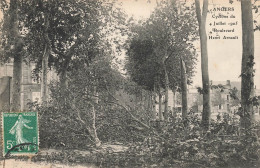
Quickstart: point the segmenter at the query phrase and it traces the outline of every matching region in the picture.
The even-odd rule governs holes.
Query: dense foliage
[[[50,88],[51,90],[51,99],[47,104],[39,106],[39,105],[32,103],[31,107],[39,111],[40,118],[41,146],[44,147],[73,148],[84,149],[94,144],[92,129],[96,129],[98,137],[102,142],[109,142],[116,141],[126,143],[142,140],[147,133],[143,134],[143,128],[139,126],[138,122],[145,122],[149,121],[149,114],[145,111],[141,105],[133,105],[132,101],[136,99],[134,92],[138,90],[138,86],[133,83],[129,82],[119,73],[111,67],[108,60],[99,58],[94,60],[90,66],[83,64],[75,64],[79,67],[73,69],[69,75],[70,80],[68,84],[69,87],[65,90],[63,90],[58,82],[53,82]],[[137,121],[133,116],[143,117],[144,118]],[[97,94],[94,94],[94,87],[96,90]],[[95,128],[93,128],[93,122],[95,122]],[[92,113],[94,109],[95,114]],[[71,143],[73,141],[77,144]]]
[[[182,58],[186,65],[188,80],[188,84],[192,83],[191,77],[193,76],[197,58],[193,42],[197,37],[197,30],[195,19],[194,10],[192,10],[195,6],[187,6],[182,3],[183,7],[179,6],[176,1],[161,1],[150,17],[150,18],[137,24],[131,22],[129,23],[130,33],[126,46],[127,52],[126,65],[126,69],[132,80],[146,89],[155,91],[153,88],[166,87],[165,70],[168,75],[170,89],[174,90],[178,87],[180,87],[180,74],[181,68],[180,59]]]
[[[185,84],[191,84],[197,58],[194,43],[198,34],[194,5],[183,4],[173,0],[165,0],[158,2],[156,9],[147,20],[141,21],[137,24],[132,22],[125,24],[125,16],[119,9],[115,8],[113,1],[92,0],[88,1],[76,0],[30,0],[26,1],[14,0],[9,1],[14,2],[13,11],[9,9],[8,0],[1,1],[1,7],[4,12],[4,20],[1,37],[1,60],[8,62],[16,52],[20,57],[20,66],[23,61],[36,63],[36,67],[33,72],[35,79],[42,78],[44,56],[48,55],[47,68],[52,69],[61,77],[49,85],[50,96],[48,100],[41,103],[35,102],[30,102],[30,110],[37,111],[39,115],[40,148],[44,150],[55,149],[61,151],[50,155],[38,154],[33,160],[67,163],[89,163],[101,167],[201,167],[260,167],[259,123],[255,123],[248,127],[241,128],[238,118],[246,115],[242,109],[231,114],[223,113],[223,116],[218,115],[216,121],[211,121],[207,130],[202,127],[200,114],[198,113],[198,105],[203,105],[202,97],[198,95],[197,100],[194,104],[197,108],[196,113],[191,110],[187,117],[182,119],[170,111],[165,120],[156,121],[155,104],[165,103],[165,116],[168,106],[166,96],[162,103],[162,94],[168,95],[167,91],[171,88],[175,93],[181,84],[181,60],[184,62],[188,80]],[[236,88],[229,89],[219,86],[210,86],[213,91],[212,105],[216,106],[225,102],[222,97],[222,91],[232,98],[229,102],[231,106],[239,106],[241,96]],[[127,33],[128,38],[125,43],[126,55],[126,74],[122,75],[115,59],[122,47],[122,39],[118,39],[118,34]],[[254,96],[247,100],[250,105],[259,106],[260,96]],[[116,144],[124,150],[117,152],[111,145]],[[204,94],[206,89],[198,88],[199,92]],[[247,63],[253,68],[253,59]],[[157,94],[161,102],[157,102]],[[15,32],[8,29],[15,28]],[[249,75],[254,74],[250,70]],[[12,37],[16,33],[17,37]]]
[[[206,132],[200,126],[200,120],[198,116],[191,112],[188,118],[184,121],[180,118],[173,119],[172,122],[166,123],[161,122],[152,124],[156,134],[149,131],[142,130],[144,137],[137,139],[138,130],[129,131],[126,126],[128,123],[118,123],[122,129],[110,129],[114,126],[103,124],[108,130],[99,131],[107,137],[101,137],[108,140],[110,144],[117,144],[120,142],[125,142],[119,146],[125,146],[128,148],[118,153],[114,152],[112,148],[107,148],[97,151],[89,146],[83,141],[77,141],[75,131],[71,132],[68,127],[63,127],[64,131],[61,132],[53,131],[52,136],[49,136],[51,132],[44,129],[42,130],[45,135],[44,142],[52,142],[46,146],[53,145],[61,139],[67,146],[57,145],[61,147],[62,152],[53,153],[47,156],[41,155],[37,156],[34,160],[45,160],[53,162],[58,161],[62,163],[74,163],[76,162],[100,166],[112,167],[116,166],[123,167],[176,167],[180,168],[199,167],[234,167],[238,168],[255,167],[259,167],[260,150],[259,143],[259,123],[253,127],[248,129],[242,133],[239,127],[239,122],[235,116],[225,115],[223,118],[219,117],[217,121],[211,121],[210,130]],[[93,152],[87,156],[87,160],[79,151],[87,149]],[[45,126],[48,124],[54,125],[45,119],[41,125]],[[111,115],[107,115],[110,117],[102,120],[102,123],[109,120],[111,124]],[[71,144],[72,139],[78,142],[82,142],[82,144]],[[126,116],[125,120],[122,118],[116,121],[129,121]],[[72,152],[71,147],[79,150]],[[104,132],[110,130],[108,135]],[[121,136],[126,136],[123,141]],[[71,128],[74,126],[68,124]],[[58,128],[61,124],[56,125]],[[111,110],[112,114],[115,112]],[[113,139],[107,139],[108,137]]]
[[[244,134],[239,131],[239,125],[237,121],[233,121],[230,117],[226,116],[222,120],[221,118],[216,122],[212,122],[209,131],[203,133],[200,122],[196,116],[189,114],[189,117],[187,121],[178,120],[166,126],[166,131],[164,127],[163,134],[159,137],[151,136],[147,137],[146,141],[136,146],[131,151],[138,152],[140,156],[140,160],[144,165],[146,163],[159,165],[161,167],[259,167],[259,137],[258,139],[259,131],[259,125],[248,129]],[[183,126],[188,123],[188,128]]]

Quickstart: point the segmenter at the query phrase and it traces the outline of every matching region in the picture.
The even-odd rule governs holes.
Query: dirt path
[[[13,159],[9,159],[5,161],[5,166],[3,165],[3,161],[0,162],[0,168],[97,168],[94,166],[89,165],[83,166],[79,165],[75,166],[67,165],[58,164],[54,164],[43,162],[35,162],[25,161],[21,161]]]
[[[47,160],[39,160],[36,162],[32,162],[29,158],[27,161],[10,158],[11,159],[6,159],[4,164],[4,161],[0,161],[0,168],[97,168],[97,166],[89,164],[79,163],[76,165],[63,164],[60,162],[49,163]],[[79,155],[83,157],[87,157],[92,155],[95,153],[102,153],[106,152],[113,153],[118,153],[126,151],[128,147],[121,145],[120,145],[103,144],[101,148],[93,150],[91,152],[87,150],[72,150],[71,152],[75,154]],[[49,156],[55,154],[62,154],[63,152],[62,150],[50,149],[41,149],[38,154],[44,157],[45,156]]]

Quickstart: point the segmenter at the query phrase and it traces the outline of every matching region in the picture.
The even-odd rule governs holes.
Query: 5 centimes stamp
[[[36,154],[38,151],[38,136],[39,138],[38,131],[38,120],[37,113],[35,112],[23,112],[19,113],[3,113],[2,117],[2,121],[3,131],[2,130],[3,138],[3,153],[4,155],[8,154],[17,155],[25,155]]]

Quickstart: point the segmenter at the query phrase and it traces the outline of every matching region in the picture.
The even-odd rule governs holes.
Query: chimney
[[[231,84],[230,85],[230,80],[228,80],[225,82],[227,83],[225,84],[230,86]]]

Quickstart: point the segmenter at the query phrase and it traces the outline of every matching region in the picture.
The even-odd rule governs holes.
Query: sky
[[[238,24],[232,26],[222,26],[224,25],[215,26],[215,28],[232,29],[234,28],[235,33],[227,33],[229,34],[221,33],[218,34],[223,38],[224,35],[237,36],[238,39],[208,39],[208,46],[209,68],[209,72],[210,80],[217,81],[224,81],[229,80],[234,81],[238,81],[242,80],[239,77],[241,71],[242,49],[242,39],[241,16],[241,11],[240,2],[234,1],[234,4],[229,4],[227,0],[209,0],[209,10],[215,7],[234,7],[233,11],[227,12],[229,13],[222,12],[222,14],[230,16],[231,14],[235,16],[235,18],[223,19],[221,20],[227,23],[225,24],[227,25],[232,22]],[[152,12],[156,5],[156,0],[151,0],[151,3],[147,3],[147,0],[120,0],[122,3],[122,7],[126,12],[130,16],[132,16],[137,19],[148,18]],[[260,46],[260,31],[255,32],[255,67],[256,71],[255,78],[255,84],[258,89],[260,89],[260,48],[256,46]],[[199,41],[195,44],[198,51],[199,56],[195,75],[193,79],[194,86],[201,86],[202,81],[201,77],[200,62],[200,48]],[[208,24],[212,24],[219,22],[221,19],[215,17],[221,12],[213,12],[208,14],[207,19],[207,34],[209,34],[213,27]],[[255,15],[255,19],[260,23],[260,15],[257,19]],[[186,0],[189,2],[193,2],[195,0]],[[217,35],[213,31],[213,35]],[[215,15],[213,19],[213,14]]]

